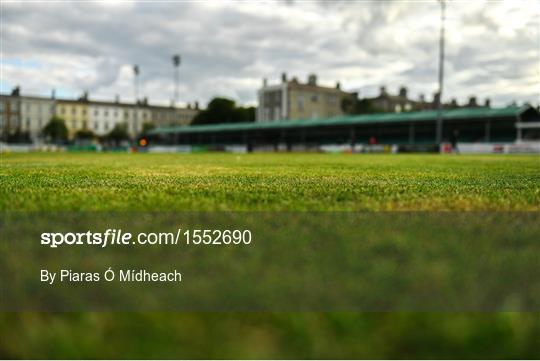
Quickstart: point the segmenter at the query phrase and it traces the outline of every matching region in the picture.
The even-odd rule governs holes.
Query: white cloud
[[[125,100],[133,98],[132,64],[140,64],[143,93],[155,102],[168,103],[173,93],[171,55],[182,53],[180,96],[183,102],[198,100],[205,103],[214,95],[230,96],[243,103],[254,103],[263,76],[276,81],[283,70],[304,80],[309,72],[317,72],[322,82],[332,84],[339,79],[345,89],[358,90],[365,95],[374,95],[384,83],[391,92],[406,84],[412,97],[424,92],[428,97],[436,90],[439,17],[438,2],[396,1],[390,2],[348,1],[318,2],[231,2],[205,1],[201,2],[172,2],[12,3],[2,2],[2,92],[19,83],[25,93],[49,94],[52,87],[74,97],[87,89],[94,98],[111,98],[118,94]],[[513,100],[538,102],[540,78],[540,32],[539,25],[540,3],[535,0],[489,2],[447,1],[447,51],[445,98],[456,97],[462,102],[474,93],[480,98],[491,97],[495,104],[503,105]]]

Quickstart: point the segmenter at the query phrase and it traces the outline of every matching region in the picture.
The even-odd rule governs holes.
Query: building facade
[[[186,108],[167,107],[151,106],[149,108],[151,112],[152,124],[156,126],[182,126],[189,125],[193,119],[199,112],[198,103],[195,103],[195,106],[188,105]]]
[[[68,130],[68,136],[71,140],[79,130],[89,130],[88,98],[83,97],[78,100],[58,99],[55,105],[55,115],[58,117],[63,119]]]
[[[20,128],[20,119],[21,119],[19,90],[17,88],[9,95],[0,95],[0,139],[4,141],[8,139],[10,135],[15,134]]]
[[[134,138],[143,131],[145,124],[155,126],[188,125],[199,112],[198,106],[182,108],[178,107],[150,105],[146,98],[134,104],[120,102],[118,97],[113,101],[91,101],[86,92],[78,100],[68,99],[55,99],[54,94],[51,98],[21,95],[18,86],[8,95],[0,94],[0,139],[5,140],[18,133],[28,134],[33,142],[39,142],[42,138],[42,130],[54,115],[63,119],[68,130],[69,139],[74,139],[78,131],[90,131],[100,137],[107,135],[116,125],[123,124],[131,138]]]
[[[385,112],[404,112],[418,110],[428,109],[432,107],[432,103],[427,103],[423,97],[418,101],[415,101],[408,98],[408,92],[406,87],[400,87],[398,94],[394,95],[391,94],[387,91],[385,86],[381,86],[379,95],[373,98],[369,98],[372,104],[377,110]]]
[[[96,136],[103,136],[109,133],[117,124],[124,124],[127,126],[132,120],[133,116],[129,107],[123,105],[115,102],[103,102],[95,101],[89,103],[88,107],[89,115],[89,128]]]
[[[417,101],[408,97],[408,91],[406,87],[401,86],[397,94],[391,94],[387,91],[385,86],[381,86],[380,91],[378,96],[370,98],[366,98],[378,111],[383,112],[396,112],[394,113],[413,111],[430,110],[437,109],[437,106],[439,99],[438,93],[433,94],[433,101],[427,101],[422,93]],[[470,96],[467,103],[460,106],[454,97],[450,102],[442,104],[444,109],[452,109],[464,107],[470,108],[481,107],[490,107],[490,99],[486,98],[483,104],[478,104],[476,96]]]
[[[259,104],[256,117],[258,122],[283,120],[298,119],[313,119],[339,116],[344,114],[341,106],[344,99],[349,98],[356,97],[355,93],[349,93],[342,90],[338,81],[335,87],[330,87],[318,85],[316,75],[312,74],[308,77],[308,81],[304,83],[299,82],[297,78],[287,79],[286,74],[282,74],[282,84],[268,85],[266,79],[263,82],[263,86],[258,92],[258,98]]]
[[[55,114],[55,100],[52,98],[46,98],[25,96],[20,98],[21,126],[21,131],[28,134],[33,142],[38,142],[43,138],[42,131],[45,126]]]

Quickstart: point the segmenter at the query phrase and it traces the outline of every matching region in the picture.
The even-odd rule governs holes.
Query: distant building
[[[107,134],[118,125],[125,125],[128,133],[134,129],[129,129],[129,125],[133,123],[135,109],[131,109],[127,106],[124,106],[118,102],[111,102],[93,101],[88,104],[89,118],[89,129],[95,134],[99,136],[103,136]]]
[[[112,101],[91,101],[86,91],[78,100],[68,99],[56,99],[53,92],[51,98],[21,95],[19,86],[9,95],[0,94],[0,139],[4,140],[18,132],[28,134],[33,142],[42,139],[42,130],[53,116],[58,116],[64,120],[67,128],[69,138],[73,139],[78,131],[84,130],[91,131],[98,136],[103,136],[107,134],[118,124],[125,124],[129,135],[133,138],[142,131],[145,123],[157,126],[188,125],[200,111],[197,102],[184,108],[169,106],[150,105],[146,98],[136,103],[121,103],[119,97]]]
[[[438,93],[434,93],[432,101],[427,101],[423,93],[418,100],[414,100],[408,97],[408,91],[405,86],[401,86],[398,93],[394,95],[387,92],[386,87],[382,85],[378,96],[365,99],[369,100],[373,107],[383,112],[401,112],[427,110],[437,109],[438,99]],[[478,104],[476,96],[471,96],[469,99],[467,104],[459,105],[454,97],[449,103],[442,104],[444,109],[452,109],[464,107],[470,108],[479,107],[490,107],[490,98],[486,99],[483,105]]]
[[[263,86],[258,92],[258,97],[259,105],[257,111],[256,119],[258,122],[284,120],[291,119],[312,119],[344,115],[341,106],[343,99],[356,96],[355,94],[346,92],[341,89],[339,81],[335,87],[322,86],[318,84],[316,75],[310,74],[307,83],[300,83],[297,78],[287,79],[286,73],[282,73],[282,84],[268,85],[266,79],[263,80]]]
[[[20,130],[20,98],[19,94],[20,90],[17,86],[10,95],[0,95],[0,139],[5,140],[11,135],[12,135],[18,130]]]
[[[199,107],[197,101],[194,106],[189,105],[185,108],[178,108],[171,106],[167,107],[159,106],[149,106],[150,112],[151,110],[152,124],[158,126],[162,126],[189,125],[195,116],[199,113]]]
[[[55,115],[63,119],[68,130],[68,137],[72,139],[79,130],[89,130],[88,101],[88,97],[84,95],[79,99],[75,100],[60,99],[56,101],[55,111]]]
[[[20,96],[20,107],[21,117],[20,128],[22,132],[27,133],[32,141],[39,141],[42,137],[42,130],[55,113],[55,101],[54,97],[48,98],[25,96]]]
[[[373,106],[379,110],[386,112],[397,112],[417,110],[425,109],[431,107],[430,103],[426,103],[423,98],[418,101],[414,101],[408,98],[407,88],[403,86],[399,88],[399,93],[396,95],[392,95],[388,93],[385,86],[380,87],[380,92],[378,96],[373,98],[369,98]]]

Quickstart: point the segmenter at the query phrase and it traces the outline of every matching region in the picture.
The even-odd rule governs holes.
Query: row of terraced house
[[[32,141],[37,142],[42,140],[42,131],[53,116],[61,117],[65,122],[70,139],[74,138],[76,133],[83,130],[90,131],[97,136],[103,136],[107,134],[118,124],[124,124],[130,137],[134,138],[141,133],[145,124],[156,126],[188,125],[199,111],[198,103],[184,107],[151,105],[146,98],[135,103],[121,102],[118,97],[112,101],[100,101],[90,100],[87,93],[83,94],[79,99],[59,99],[52,93],[51,97],[26,96],[21,94],[20,88],[16,87],[9,95],[0,94],[0,139],[6,139],[15,134],[24,134],[29,136]]]

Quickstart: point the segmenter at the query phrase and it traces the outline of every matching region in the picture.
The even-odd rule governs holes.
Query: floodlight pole
[[[440,30],[439,53],[439,65],[438,82],[439,90],[438,88],[437,111],[436,134],[436,141],[437,145],[440,145],[442,141],[443,119],[442,114],[442,96],[443,92],[444,72],[444,55],[445,21],[445,0],[439,0],[441,7],[441,26]]]
[[[181,61],[180,55],[177,54],[172,57],[173,63],[175,69],[174,78],[175,83],[174,86],[174,101],[173,99],[175,106],[178,102],[179,94],[179,68]]]
[[[139,74],[140,70],[138,65],[134,65],[133,67],[134,77],[134,91],[135,103],[137,103],[139,99]]]

